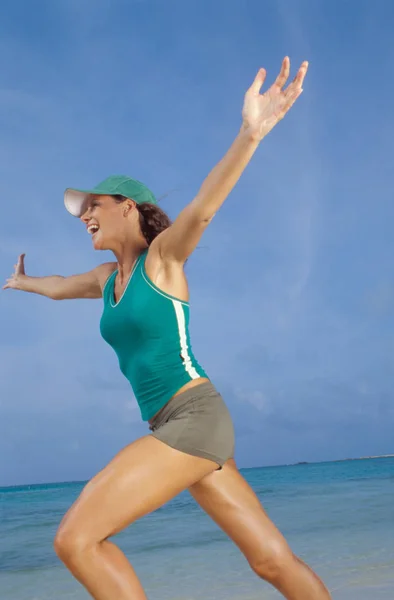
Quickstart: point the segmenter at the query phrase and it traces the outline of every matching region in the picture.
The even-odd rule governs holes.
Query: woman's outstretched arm
[[[172,225],[157,237],[155,242],[162,258],[184,262],[196,247],[204,230],[236,184],[248,164],[261,141],[285,115],[303,91],[302,87],[309,63],[303,62],[293,81],[284,89],[290,70],[290,62],[287,56],[283,61],[281,70],[275,82],[264,94],[260,94],[266,75],[265,69],[260,69],[253,83],[246,93],[242,113],[243,122],[237,137],[224,157],[212,170],[204,181],[196,197],[179,215]]]
[[[14,272],[3,287],[3,289],[16,289],[41,295],[56,300],[83,298],[98,298],[102,297],[102,289],[106,280],[115,268],[116,263],[109,263],[103,264],[88,272],[82,274],[65,277],[56,275],[44,277],[36,277],[28,276],[25,271],[24,258],[24,254],[19,256]]]

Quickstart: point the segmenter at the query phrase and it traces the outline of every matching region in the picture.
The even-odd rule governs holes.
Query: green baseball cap
[[[86,200],[89,195],[121,195],[134,200],[137,204],[148,203],[158,204],[154,195],[144,184],[139,181],[123,175],[114,175],[108,177],[103,181],[90,190],[84,190],[69,188],[66,189],[64,195],[64,201],[66,208],[73,216],[80,217],[83,213],[83,206]]]

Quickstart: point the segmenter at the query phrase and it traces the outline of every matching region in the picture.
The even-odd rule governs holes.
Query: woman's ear
[[[129,199],[128,199],[124,201],[123,206],[123,216],[126,217],[131,211],[135,206],[135,202],[133,200]]]

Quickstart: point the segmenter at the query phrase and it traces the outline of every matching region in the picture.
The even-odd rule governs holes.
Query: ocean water
[[[362,460],[242,470],[243,474],[257,493],[269,515],[285,535],[293,550],[317,571],[331,591],[334,600],[394,600],[394,457]],[[280,597],[278,593],[252,573],[240,552],[194,502],[187,493],[183,493],[167,505],[136,523],[114,538],[130,559],[145,587],[149,600],[262,600]],[[0,488],[0,599],[5,600],[82,600],[90,597],[61,564],[53,551],[52,540],[61,518],[83,487],[83,483],[62,483]]]

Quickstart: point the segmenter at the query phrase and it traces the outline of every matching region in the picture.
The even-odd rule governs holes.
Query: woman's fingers
[[[286,56],[283,61],[282,64],[281,70],[278,76],[275,81],[274,86],[278,87],[282,89],[286,82],[289,76],[290,72],[290,60],[288,56]]]
[[[299,97],[302,94],[303,90],[302,88],[297,88],[297,89],[291,92],[290,94],[286,95],[286,103],[284,109],[285,114],[292,106]]]
[[[302,90],[303,83],[308,69],[309,64],[308,61],[304,61],[301,65],[296,75],[293,80],[286,89],[285,92],[286,96],[295,94],[297,90]]]
[[[16,267],[19,273],[23,273],[25,272],[25,268],[24,263],[25,254],[24,253],[20,255],[18,259],[17,267]]]
[[[5,285],[1,288],[4,289],[9,289],[17,287],[17,281],[18,275],[24,275],[25,273],[25,268],[24,263],[25,253],[21,253],[23,254],[19,255],[17,263],[14,266],[14,272],[11,276],[11,277],[7,279]]]
[[[14,287],[12,286],[13,278],[9,278],[8,280],[7,278],[5,285],[4,284],[3,289],[6,289]]]
[[[308,61],[304,61],[301,65],[300,69],[299,69],[295,79],[295,84],[296,82],[297,87],[302,87],[309,65]]]
[[[264,68],[260,68],[252,84],[249,89],[250,92],[255,95],[258,95],[264,83],[266,76],[266,71]]]
[[[308,61],[304,61],[301,65],[296,75],[293,80],[284,91],[286,95],[291,92],[292,94],[294,88],[302,89],[303,82],[307,72],[309,64]],[[283,59],[280,72],[275,81],[272,87],[279,88],[281,92],[288,79],[290,74],[290,60],[288,56]],[[252,94],[256,95],[260,94],[263,85],[266,77],[266,70],[262,67],[258,72],[249,90]]]

